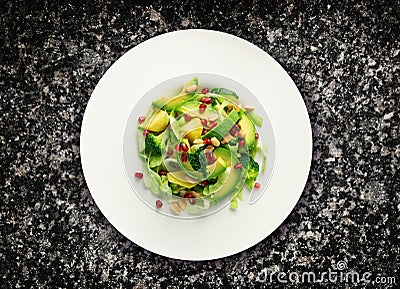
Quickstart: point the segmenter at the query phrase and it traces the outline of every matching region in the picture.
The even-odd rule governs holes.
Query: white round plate
[[[161,35],[144,42],[130,50],[114,63],[103,76],[94,90],[86,108],[81,130],[81,160],[85,178],[93,198],[100,209],[113,226],[134,243],[154,253],[173,258],[187,260],[209,260],[228,256],[242,251],[258,243],[274,231],[286,218],[294,207],[301,195],[308,176],[312,153],[312,141],[311,128],[306,108],[298,89],[283,68],[269,55],[249,42],[228,34],[206,30],[184,30]],[[205,73],[221,75],[238,82],[251,91],[261,103],[270,120],[275,136],[275,161],[274,172],[264,195],[255,204],[249,205],[246,196],[235,211],[225,208],[207,217],[191,219],[180,219],[162,215],[145,205],[133,191],[126,176],[123,158],[123,148],[124,132],[128,118],[139,99],[155,86],[173,77],[197,73]]]

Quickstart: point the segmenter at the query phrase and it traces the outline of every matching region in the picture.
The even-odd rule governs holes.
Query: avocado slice
[[[207,106],[205,111],[201,114],[199,110],[200,102],[196,100],[193,100],[197,98],[196,97],[195,95],[193,98],[176,108],[175,111],[181,114],[188,114],[192,117],[204,118],[208,118],[213,114],[217,115],[218,117],[218,112],[212,107],[211,106]]]
[[[227,118],[225,119],[219,124],[214,128],[202,136],[202,139],[211,138],[211,137],[215,137],[219,140],[221,140],[230,130],[239,118],[239,117],[238,113],[234,110],[232,110],[229,114]]]
[[[157,110],[147,119],[146,120],[141,126],[146,129],[153,132],[160,132],[165,130],[165,129],[168,125],[170,120],[167,112],[163,110]]]
[[[169,112],[176,108],[178,106],[192,99],[195,94],[193,93],[189,93],[191,94],[184,94],[176,96],[172,98],[167,97],[163,96],[160,98],[152,102],[153,106],[158,107],[156,108],[161,108]]]
[[[227,166],[227,165],[223,158],[219,157],[218,157],[214,164],[209,166],[207,166],[208,171],[211,171],[210,167],[214,165],[215,165],[215,167],[211,174],[209,175],[207,179],[211,179],[216,177],[220,175],[226,170]]]
[[[184,114],[194,111],[199,111],[200,102],[193,100],[195,101],[190,100],[190,101],[184,103],[179,106],[174,110],[179,113]]]
[[[173,97],[172,98],[163,96],[156,100],[152,102],[153,106],[158,107],[156,108],[161,108],[169,112],[176,108],[178,106],[189,100],[195,95],[195,91],[197,90],[198,83],[198,79],[199,78],[195,77],[193,79],[184,84],[184,85],[181,91],[177,96]],[[194,91],[191,90],[195,87]]]
[[[246,112],[242,112],[242,117],[238,124],[239,125],[244,136],[244,138],[249,149],[250,149],[254,146],[255,140],[255,127],[252,121]]]
[[[230,194],[235,193],[242,188],[241,183],[244,183],[244,178],[242,177],[242,173],[244,169],[235,169],[234,166],[240,162],[228,149],[222,148],[218,148],[214,150],[215,156],[224,160],[227,165],[226,169],[223,173],[218,176],[218,181],[214,184],[209,186],[210,195],[212,195],[212,199],[219,200],[224,198]]]
[[[176,171],[172,172],[168,172],[167,174],[167,178],[169,182],[177,184],[183,186],[181,187],[191,188],[195,186],[198,182],[198,180],[193,179],[188,176],[187,175],[184,171]]]
[[[201,136],[203,130],[203,126],[199,118],[194,118],[180,128],[180,130],[183,135],[183,137],[187,138],[191,143],[196,139],[199,139]]]

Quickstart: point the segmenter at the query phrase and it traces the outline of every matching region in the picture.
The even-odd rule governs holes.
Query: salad
[[[232,210],[238,208],[239,200],[243,200],[242,193],[244,187],[259,189],[262,185],[256,181],[260,171],[264,169],[266,160],[256,127],[261,127],[263,119],[255,113],[253,107],[245,107],[240,104],[239,97],[235,92],[225,88],[200,88],[197,77],[184,84],[181,91],[174,97],[161,97],[153,102],[151,107],[145,116],[138,116],[138,149],[139,155],[143,161],[143,172],[135,172],[137,179],[143,179],[145,186],[158,196],[155,204],[156,208],[161,208],[166,202],[174,214],[180,214],[183,210],[190,214],[197,214],[213,206],[229,197]],[[261,162],[256,160],[256,155],[261,155]]]

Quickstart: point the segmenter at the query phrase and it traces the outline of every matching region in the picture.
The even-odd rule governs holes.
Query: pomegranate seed
[[[209,89],[207,88],[203,88],[201,92],[203,94],[207,94],[209,91]]]
[[[255,139],[258,139],[259,137],[259,135],[256,131],[255,135]]]
[[[182,143],[181,145],[180,143],[180,147],[181,151],[187,152],[189,149],[186,143]]]
[[[146,136],[151,132],[148,130],[144,130],[143,133],[144,136]]]
[[[204,97],[200,99],[201,102],[205,104],[212,104],[212,99],[208,97]]]
[[[199,112],[202,113],[205,111],[207,106],[203,103],[201,104],[200,104],[199,108]]]
[[[196,199],[194,198],[190,198],[189,201],[190,204],[193,205],[196,203]]]
[[[162,207],[163,205],[164,204],[160,201],[162,200],[156,200],[156,206],[158,209]]]
[[[168,150],[167,152],[167,156],[170,157],[173,155],[173,150]]]
[[[261,184],[257,182],[254,184],[254,188],[256,189],[260,189],[261,188]]]
[[[240,141],[239,139],[238,146],[240,147],[244,147],[245,145],[245,140],[241,139]]]
[[[233,166],[235,167],[233,168],[238,169],[240,169],[244,166],[240,163],[237,164]]]
[[[167,175],[167,171],[163,170],[161,170],[157,173],[161,176],[164,175]]]
[[[181,148],[180,144],[176,144],[175,146],[175,150],[178,152],[182,151],[181,150]]]
[[[240,127],[235,123],[233,126],[234,129],[238,131],[240,131]]]
[[[201,118],[201,124],[204,126],[208,125],[207,124],[207,120],[203,118],[202,120]]]
[[[207,145],[211,144],[211,139],[209,138],[205,138],[207,139],[204,139],[203,143],[206,145]]]
[[[206,134],[209,130],[205,129],[203,129],[202,134],[202,135]]]
[[[205,98],[205,103],[208,104],[212,104],[212,102],[213,102],[211,98],[207,98],[206,100]]]
[[[237,130],[236,131],[235,127],[232,127],[229,132],[231,132],[229,133],[233,135]]]
[[[143,123],[146,119],[146,117],[144,116],[140,116],[138,119],[139,124],[140,123]]]
[[[208,181],[206,180],[202,180],[201,182],[201,186],[205,187],[206,186],[208,185]]]
[[[185,114],[185,119],[188,123],[191,119],[191,116],[189,114]]]
[[[194,198],[194,195],[190,192],[188,192],[184,194],[184,198]]]
[[[138,179],[139,179],[139,180],[143,178],[143,173],[141,172],[135,172],[134,176]]]
[[[210,127],[208,128],[215,128],[213,127],[217,126],[217,122],[213,121],[211,121],[208,126]]]
[[[232,135],[236,137],[238,137],[240,132],[236,130],[235,130],[233,134]]]
[[[186,163],[187,161],[187,154],[182,154],[181,159],[183,163]]]

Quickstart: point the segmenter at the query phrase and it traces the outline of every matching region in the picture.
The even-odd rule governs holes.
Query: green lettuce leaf
[[[154,194],[159,195],[161,192],[161,187],[162,183],[161,176],[150,168],[150,166],[149,162],[145,162],[147,163],[143,163],[143,169],[144,173],[143,175],[143,179],[145,186],[151,190]]]
[[[138,127],[137,140],[138,144],[138,148],[139,154],[144,154],[145,148],[145,136],[143,134],[144,129],[140,127]]]
[[[162,157],[161,155],[152,155],[154,154],[150,155],[149,160],[149,164],[150,168],[152,168],[162,165],[163,162]]]

